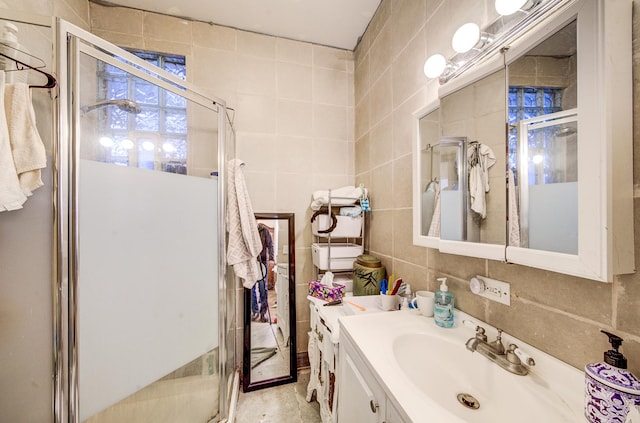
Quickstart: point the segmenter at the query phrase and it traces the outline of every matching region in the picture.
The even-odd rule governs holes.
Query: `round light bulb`
[[[146,151],[153,151],[155,146],[153,142],[147,140],[142,143],[142,148]]]
[[[134,144],[130,139],[124,139],[120,141],[120,143],[121,147],[128,150],[133,148]]]
[[[163,144],[162,149],[167,153],[172,153],[176,151],[176,147],[172,144],[167,142]]]
[[[474,23],[466,23],[459,28],[455,33],[452,40],[452,46],[455,51],[459,53],[464,53],[470,50],[477,44],[480,39],[480,29],[478,25]]]
[[[424,65],[424,71],[425,75],[429,78],[436,78],[440,76],[444,71],[446,67],[446,61],[445,57],[440,54],[434,54],[427,59]]]
[[[498,13],[503,16],[507,16],[512,14],[516,12],[521,9],[523,5],[528,1],[526,0],[495,0],[495,8]]]
[[[112,138],[106,136],[102,136],[99,140],[100,145],[101,145],[108,148],[113,146],[114,144],[114,142]]]
[[[538,154],[537,154],[532,157],[533,164],[540,164],[544,161],[544,157],[542,155]]]

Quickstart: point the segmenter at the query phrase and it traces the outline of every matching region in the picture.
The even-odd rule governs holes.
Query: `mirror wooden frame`
[[[289,325],[290,329],[289,342],[289,374],[259,381],[251,381],[251,290],[246,288],[244,290],[244,299],[243,322],[244,331],[243,338],[243,352],[242,375],[243,391],[248,392],[298,381],[297,380],[296,312],[295,277],[295,217],[294,213],[255,213],[256,220],[266,219],[286,221],[288,230],[287,246],[289,285],[288,283],[289,299]]]

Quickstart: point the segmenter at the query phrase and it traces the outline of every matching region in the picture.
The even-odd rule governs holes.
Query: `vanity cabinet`
[[[323,423],[335,423],[336,397],[336,378],[336,371],[339,347],[338,340],[327,321],[337,319],[338,308],[334,307],[322,307],[323,302],[312,297],[308,297],[310,304],[310,324],[311,328],[309,335],[308,352],[311,370],[306,399],[308,402],[312,401],[314,393],[320,406],[320,413]]]
[[[373,373],[366,364],[364,360],[354,348],[349,339],[342,337],[338,365],[339,390],[337,411],[338,423],[406,423],[403,417],[387,395],[382,385],[378,382]]]

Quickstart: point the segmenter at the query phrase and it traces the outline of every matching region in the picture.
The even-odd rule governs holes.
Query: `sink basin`
[[[533,369],[528,376],[518,376],[508,372],[478,353],[467,350],[463,342],[458,339],[454,341],[436,333],[406,333],[395,336],[392,343],[394,357],[402,373],[423,395],[461,419],[468,422],[503,422],[507,421],[530,422],[558,422],[575,420],[575,411],[538,376]],[[466,395],[458,400],[458,394]],[[475,405],[480,405],[477,409],[471,408]]]

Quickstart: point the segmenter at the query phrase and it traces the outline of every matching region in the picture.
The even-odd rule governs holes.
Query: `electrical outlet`
[[[508,306],[510,306],[510,284],[506,282],[496,280],[482,276],[476,276],[470,280],[470,289],[475,294],[491,300],[499,302]]]

